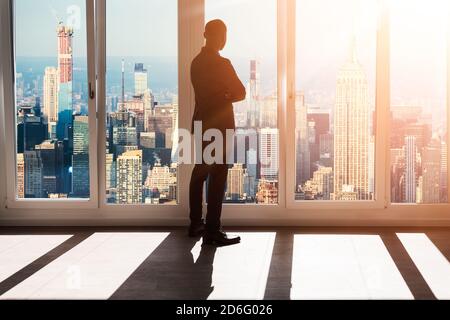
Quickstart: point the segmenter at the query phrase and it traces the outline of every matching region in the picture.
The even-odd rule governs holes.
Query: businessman
[[[218,54],[225,46],[227,39],[227,28],[222,20],[212,20],[206,24],[204,35],[206,42],[200,53],[194,59],[191,66],[191,79],[195,94],[195,109],[192,121],[192,132],[194,132],[194,123],[201,123],[203,133],[209,129],[219,129],[224,138],[223,145],[223,161],[218,161],[212,164],[206,164],[203,158],[201,164],[196,164],[192,174],[190,185],[190,214],[191,224],[189,230],[189,236],[196,237],[203,235],[203,244],[219,246],[233,245],[240,242],[240,237],[230,238],[221,228],[221,213],[227,178],[228,170],[226,159],[226,143],[225,138],[227,129],[235,129],[234,115],[232,103],[244,100],[246,95],[245,88],[239,79],[230,61]],[[206,225],[202,218],[202,193],[204,182],[208,181]],[[209,144],[203,143],[202,150]]]

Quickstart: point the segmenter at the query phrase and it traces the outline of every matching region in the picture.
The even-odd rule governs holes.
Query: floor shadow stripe
[[[395,233],[380,233],[380,236],[384,244],[402,276],[415,299],[418,300],[437,300],[434,294],[412,259]]]
[[[12,275],[0,283],[0,296],[4,294],[46,266],[60,257],[65,253],[69,251],[88,238],[93,234],[92,232],[77,233],[70,238],[23,268]]]
[[[292,284],[291,277],[292,269],[293,249],[294,233],[289,231],[287,232],[277,232],[273,250],[264,298],[266,300],[290,300],[290,296]]]

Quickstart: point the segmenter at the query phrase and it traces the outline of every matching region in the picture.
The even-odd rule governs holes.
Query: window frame
[[[6,20],[1,22],[4,31],[5,41],[9,44],[8,49],[9,54],[3,55],[2,66],[4,78],[13,80],[4,82],[5,101],[4,102],[6,149],[6,161],[7,171],[6,178],[7,186],[6,208],[53,209],[91,209],[97,207],[98,202],[97,185],[97,158],[96,105],[93,99],[88,99],[89,129],[89,155],[90,193],[89,198],[85,199],[78,198],[60,199],[17,199],[16,162],[17,151],[16,146],[16,108],[15,81],[16,67],[15,60],[16,56],[14,43],[15,33],[15,25],[14,21],[15,15],[15,0],[7,0],[2,3],[4,11],[10,13],[2,17]],[[94,2],[93,0],[85,0],[86,12],[85,11],[87,58],[87,74],[86,85],[91,84],[95,84],[96,80],[95,73],[95,61]],[[5,119],[14,119],[12,122]],[[9,109],[5,106],[12,106]]]
[[[377,39],[376,72],[376,153],[375,157],[376,199],[372,201],[295,201],[294,187],[295,153],[293,141],[295,124],[293,115],[295,111],[295,58],[296,0],[277,0],[277,9],[278,125],[280,141],[287,141],[279,145],[279,203],[272,205],[242,204],[225,204],[223,211],[223,224],[247,226],[290,226],[375,225],[379,226],[406,225],[420,225],[435,226],[450,225],[450,203],[438,204],[390,204],[389,122],[384,121],[390,113],[390,66],[389,11],[386,0],[380,0],[384,5],[381,10]],[[6,225],[45,225],[50,224],[73,225],[185,225],[188,220],[188,188],[192,165],[180,165],[178,176],[178,205],[112,205],[106,203],[105,181],[105,100],[106,42],[106,0],[86,0],[88,35],[89,81],[96,84],[96,103],[89,103],[91,200],[16,200],[15,127],[13,121],[5,121],[15,117],[13,110],[4,106],[15,105],[14,81],[7,81],[14,76],[13,63],[12,0],[0,0],[0,41],[2,48],[0,54],[0,88],[5,94],[0,99],[0,147],[5,147],[6,152],[0,152],[0,174],[4,173],[5,178],[0,183],[0,221]],[[203,45],[203,29],[205,17],[205,0],[178,0],[178,44],[179,128],[189,128],[194,106],[194,96],[189,73],[190,63]],[[450,39],[449,35],[447,55],[447,123],[450,124]],[[447,140],[450,141],[450,130],[448,130]],[[450,156],[446,165],[450,168]],[[450,182],[450,169],[447,177]]]

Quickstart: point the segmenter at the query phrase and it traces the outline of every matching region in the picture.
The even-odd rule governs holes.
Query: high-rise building
[[[399,203],[404,202],[404,191],[405,169],[405,147],[401,148],[390,148],[391,170],[391,202],[395,203]]]
[[[417,183],[416,168],[417,165],[416,160],[417,156],[416,137],[412,136],[406,136],[405,139],[405,196],[404,198],[406,203],[416,203],[416,191],[417,191],[416,187]]]
[[[35,114],[34,108],[27,106],[23,106],[18,110],[17,121],[17,152],[22,153],[25,151],[29,151],[34,150],[35,146],[41,143],[46,139],[47,134],[47,126],[44,121],[43,117]]]
[[[116,163],[114,160],[114,155],[110,153],[107,153],[106,156],[105,166],[106,182],[106,195],[107,203],[116,203],[116,197],[115,199],[116,193],[116,173],[117,175],[116,168]]]
[[[156,148],[156,136],[155,132],[142,132],[140,136],[140,146],[141,148],[154,149]]]
[[[73,92],[72,84],[73,82],[73,53],[72,49],[73,29],[60,23],[57,28],[58,48],[58,110],[57,133],[57,137],[59,140],[70,139],[71,135],[70,131],[72,126],[73,100],[72,96]]]
[[[369,188],[368,186],[369,198],[370,200],[374,200],[375,190],[375,138],[374,136],[370,136],[369,146],[368,151],[368,176]]]
[[[441,202],[443,203],[448,202],[448,172],[447,159],[448,155],[447,148],[447,144],[445,141],[441,141],[441,154],[440,167],[441,175],[440,182]]]
[[[155,102],[154,97],[150,90],[151,89],[146,89],[142,97],[142,100],[144,104],[144,131],[148,131],[149,120],[153,114],[152,115],[155,106]]]
[[[64,187],[64,179],[63,175],[64,161],[64,147],[62,141],[55,141],[47,140],[35,147],[42,162],[42,189],[43,197],[47,197],[51,194],[66,194]]]
[[[296,176],[297,181],[296,184],[297,186],[301,185],[310,179],[311,175],[310,164],[310,158],[309,137],[307,117],[307,107],[305,103],[305,97],[303,92],[296,95],[295,107],[296,113]]]
[[[172,130],[170,140],[170,144],[172,148],[171,156],[171,160],[173,163],[177,163],[178,161],[179,136],[179,124],[178,126],[179,118],[179,114],[178,95],[177,97],[173,99],[172,106],[173,106],[172,111]],[[166,148],[169,144],[167,142],[167,137],[166,140]]]
[[[149,117],[148,132],[155,132],[156,136],[156,146],[159,148],[166,148],[166,132],[172,128],[173,124],[173,119],[172,114],[168,113],[158,114],[150,118]]]
[[[138,96],[143,95],[148,88],[148,75],[147,71],[144,67],[144,63],[137,63],[135,64],[134,73],[134,79],[135,95]]]
[[[260,107],[259,106],[260,112],[260,127],[278,128],[277,122],[278,118],[277,115],[278,99],[277,94],[273,94],[261,100]]]
[[[278,202],[278,182],[276,181],[270,181],[263,179],[259,181],[258,186],[258,190],[256,194],[256,199],[257,203],[264,204],[277,204]]]
[[[369,200],[368,150],[369,144],[369,112],[368,85],[366,75],[356,56],[356,45],[353,39],[351,54],[348,60],[341,68],[338,74],[337,81],[334,116],[334,197],[336,200],[353,199],[356,193],[356,200]]]
[[[225,196],[227,200],[236,201],[243,199],[244,195],[244,182],[245,170],[242,164],[238,163],[233,165],[233,167],[228,170],[227,183],[226,195]]]
[[[173,173],[168,166],[162,166],[160,161],[155,163],[154,168],[150,169],[146,180],[144,185],[147,191],[149,189],[149,197],[154,199],[165,200],[175,200],[175,198],[171,198],[171,187],[176,185],[176,177]]]
[[[134,113],[126,111],[123,107],[120,111],[116,112],[109,115],[109,133],[110,137],[109,141],[113,143],[110,146],[110,152],[114,154],[115,159],[128,147],[137,147],[138,143],[137,131],[136,126],[136,116]]]
[[[47,118],[48,122],[57,122],[58,118],[58,72],[57,68],[53,67],[46,67],[45,69],[43,89],[43,113]]]
[[[90,182],[89,181],[89,120],[88,116],[82,115],[75,115],[73,123],[73,156],[72,191],[74,197],[88,197],[90,192],[89,191]]]
[[[259,108],[260,96],[260,73],[259,69],[260,65],[257,60],[250,60],[250,76],[248,100],[247,119],[248,123],[246,124],[251,128],[256,128],[260,127],[260,118],[259,120],[260,112]]]
[[[320,135],[319,140],[319,150],[320,156],[319,165],[326,167],[331,167],[335,164],[333,163],[334,155],[334,138],[333,134],[329,133],[324,134]]]
[[[313,179],[312,179],[314,183],[317,187],[317,191],[320,196],[321,201],[322,200],[329,200],[331,199],[331,195],[333,192],[333,172],[332,168],[328,167],[319,167],[318,170],[313,173]]]
[[[42,160],[38,151],[24,151],[24,188],[25,198],[42,198],[42,171],[43,167]]]
[[[16,157],[17,169],[16,168],[17,172],[16,171],[17,176],[16,180],[17,186],[17,196],[20,200],[21,199],[25,197],[25,188],[24,190],[25,185],[25,181],[24,170],[25,170],[24,165],[24,157],[23,153],[18,153]]]
[[[145,128],[145,104],[141,96],[134,96],[132,100],[129,100],[124,103],[124,110],[125,110],[131,113],[135,120],[135,125],[136,129],[137,139],[139,139],[141,133],[146,131]]]
[[[279,138],[278,129],[272,128],[262,128],[260,131],[260,140],[259,149],[261,165],[261,178],[267,180],[274,181],[278,181],[279,161],[278,157],[279,151]]]
[[[320,136],[329,133],[330,129],[330,119],[328,113],[307,113],[307,121],[310,128],[314,128],[313,132],[308,133],[309,144],[310,162],[310,170],[312,174],[320,164]]]
[[[423,149],[422,164],[423,190],[423,203],[439,203],[441,194],[440,195],[441,172],[441,142],[437,139],[433,139],[429,145]]]
[[[142,203],[143,196],[142,189],[142,150],[126,151],[117,158],[117,191],[116,200],[118,204],[135,204]]]

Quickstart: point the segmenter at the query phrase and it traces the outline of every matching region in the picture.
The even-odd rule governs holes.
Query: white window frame
[[[6,153],[6,207],[16,209],[24,208],[41,209],[87,209],[97,207],[98,202],[97,193],[97,171],[96,118],[95,120],[96,108],[95,100],[89,99],[88,103],[89,123],[89,163],[90,185],[90,195],[88,199],[68,198],[70,199],[18,199],[16,185],[16,114],[15,83],[15,47],[13,43],[15,34],[14,25],[14,0],[2,0],[2,10],[11,14],[2,14],[2,32],[4,37],[3,41],[7,46],[9,54],[2,54],[2,68],[5,79],[14,79],[14,81],[4,81],[4,103],[5,129],[6,145],[5,149]],[[94,0],[85,0],[86,4],[86,27],[88,76],[86,80],[86,86],[88,83],[95,84],[95,62],[94,58],[95,50],[94,16]]]
[[[389,120],[387,121],[390,110],[390,75],[389,12],[386,6],[382,7],[377,37],[376,78],[376,153],[375,160],[376,192],[374,201],[295,201],[295,146],[294,142],[295,118],[295,60],[296,0],[277,0],[277,17],[278,119],[279,139],[288,143],[280,143],[279,154],[279,203],[275,205],[235,204],[225,204],[223,210],[223,224],[249,226],[296,226],[377,225],[381,226],[408,225],[420,225],[437,226],[450,225],[450,204],[390,204]],[[7,225],[173,225],[185,225],[189,219],[188,189],[192,165],[180,165],[178,175],[178,205],[116,205],[106,204],[105,179],[105,82],[106,60],[106,0],[86,0],[88,33],[89,81],[96,84],[96,103],[89,102],[91,200],[15,200],[15,154],[16,146],[14,137],[16,130],[12,121],[5,121],[15,117],[13,110],[4,106],[14,105],[14,83],[7,79],[13,79],[11,13],[10,0],[0,0],[0,25],[2,32],[0,36],[0,94],[0,118],[0,175],[7,178],[0,181],[0,223]],[[190,63],[203,45],[203,31],[205,20],[205,2],[215,0],[178,0],[178,41],[179,127],[189,129],[194,107],[194,95],[190,80]],[[447,110],[450,111],[450,81],[447,82]],[[450,52],[449,48],[447,73],[450,80]],[[450,112],[447,112],[447,123],[450,124]],[[450,169],[448,175],[450,182]]]

